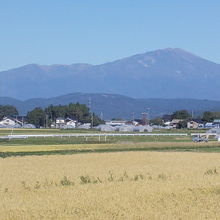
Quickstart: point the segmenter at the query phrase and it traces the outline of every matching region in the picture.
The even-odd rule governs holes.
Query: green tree
[[[180,121],[177,126],[177,128],[182,129],[183,128],[187,128],[187,120],[182,120],[184,121]]]
[[[92,114],[93,114],[93,125],[95,126],[103,122],[100,118],[93,113],[90,112],[89,108],[84,104],[74,103],[76,104],[71,103],[68,105],[63,105],[55,106],[51,105],[46,108],[45,111],[45,112],[48,117],[48,121],[54,121],[59,117],[68,118],[66,117],[72,118],[82,123],[91,123],[92,121]]]
[[[175,119],[186,119],[187,120],[191,118],[191,116],[187,110],[178,110],[180,111],[175,111],[172,116],[174,120]]]
[[[18,111],[17,111],[16,107],[9,105],[0,105],[0,118],[1,120],[4,116],[8,117],[18,115]]]
[[[34,124],[37,127],[45,126],[46,122],[46,115],[45,111],[41,108],[38,107],[36,108],[30,112],[28,112],[27,117],[28,123]]]
[[[214,120],[214,116],[213,112],[207,111],[205,112],[204,112],[202,116],[202,120],[205,122],[212,122]]]
[[[202,116],[202,120],[205,122],[211,122],[215,119],[220,119],[220,112],[217,112],[205,111]]]
[[[104,121],[100,119],[97,115],[93,114],[93,126],[97,126],[97,125],[105,123],[104,122]]]
[[[164,125],[164,123],[162,119],[160,118],[154,118],[156,119],[152,119],[151,118],[150,123],[154,125],[159,125],[160,126]]]
[[[67,116],[70,117],[74,118],[79,121],[83,123],[86,123],[90,121],[90,117],[89,108],[84,104],[78,104],[80,103],[72,104],[72,103],[68,105],[68,107]]]

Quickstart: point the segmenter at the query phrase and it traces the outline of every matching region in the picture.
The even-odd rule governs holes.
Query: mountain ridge
[[[0,105],[4,105],[8,104],[16,106],[18,110],[21,115],[26,115],[28,111],[32,110],[36,107],[40,107],[44,108],[52,104],[55,105],[66,105],[66,104],[79,102],[80,104],[84,104],[88,105],[89,100],[91,100],[91,111],[96,113],[99,116],[103,115],[104,119],[121,118],[128,119],[132,119],[134,113],[134,118],[140,118],[142,112],[147,111],[150,107],[150,117],[152,118],[160,116],[167,114],[172,113],[177,110],[185,109],[189,111],[189,112],[193,111],[194,115],[198,115],[205,111],[220,111],[220,101],[208,100],[186,99],[162,99],[158,98],[140,99],[136,99],[134,98],[116,94],[107,94],[105,93],[101,94],[81,93],[80,92],[49,98],[37,98],[29,99],[22,101],[7,97],[0,97]]]
[[[82,63],[67,65],[45,65],[31,64],[10,70],[0,72],[0,96],[8,96],[24,100],[30,98],[34,98],[39,97],[46,98],[79,91],[83,93],[113,93],[138,98],[182,98],[211,99],[220,100],[218,89],[220,86],[220,64],[212,62],[186,51],[179,48],[166,48],[139,54],[98,65],[94,65]]]

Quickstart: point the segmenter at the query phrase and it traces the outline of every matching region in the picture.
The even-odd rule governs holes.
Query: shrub
[[[74,182],[70,181],[65,175],[62,180],[61,179],[60,184],[63,186],[67,186],[74,185]]]
[[[204,175],[214,175],[218,174],[217,169],[215,168],[211,169],[210,169],[205,172]]]

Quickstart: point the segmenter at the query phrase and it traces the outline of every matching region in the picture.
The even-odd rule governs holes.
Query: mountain
[[[201,100],[191,99],[159,99],[155,98],[145,99],[137,99],[125,96],[114,94],[100,94],[78,93],[74,93],[66,95],[50,98],[37,98],[29,99],[24,101],[20,101],[12,98],[0,97],[0,105],[10,104],[16,106],[20,114],[24,115],[36,107],[46,107],[50,105],[50,104],[57,105],[61,104],[62,105],[79,102],[79,103],[88,105],[88,101],[91,100],[91,110],[99,116],[102,114],[104,119],[121,118],[128,119],[132,119],[134,113],[134,118],[140,118],[142,112],[147,111],[150,107],[150,116],[151,118],[163,115],[164,114],[171,113],[177,110],[186,109],[191,112],[193,110],[194,114],[200,114],[204,111],[210,110],[211,111],[220,111],[220,101]]]
[[[219,92],[220,84],[220,65],[204,59],[178,48],[168,48],[136,55],[100,65],[81,64],[65,65],[57,65],[45,66],[33,64],[6,71],[0,72],[0,96],[17,98],[22,100],[26,99],[39,97],[46,98],[74,92],[93,93],[108,93],[119,94],[139,98],[184,98],[207,99],[220,100]]]

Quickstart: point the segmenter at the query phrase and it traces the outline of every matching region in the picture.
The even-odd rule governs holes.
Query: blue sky
[[[218,63],[220,63],[220,0],[214,0],[206,1],[192,0],[121,0],[48,0],[0,0],[0,70],[4,70],[31,63],[46,64],[67,64],[83,62],[84,63],[99,64],[132,55],[162,48],[173,47],[182,48],[203,57]]]

